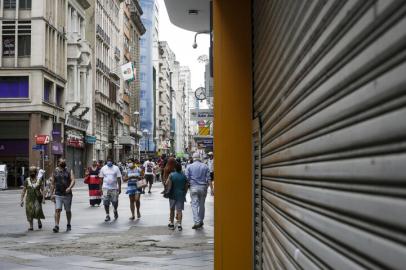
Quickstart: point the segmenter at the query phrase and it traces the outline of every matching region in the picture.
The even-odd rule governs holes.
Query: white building
[[[92,52],[90,44],[86,39],[86,9],[90,7],[89,1],[75,0],[69,0],[67,12],[67,31],[66,35],[67,41],[67,79],[65,117],[65,156],[68,167],[73,169],[76,177],[83,177],[84,170],[93,157],[93,144],[86,144],[86,136],[94,136],[93,126],[89,123],[93,122],[93,111],[94,107]]]
[[[119,126],[121,121],[123,121],[123,103],[119,95],[120,89],[120,59],[118,52],[120,45],[120,4],[122,1],[115,0],[107,1],[96,0],[91,2],[91,7],[87,9],[86,16],[95,19],[87,24],[87,38],[90,42],[94,52],[93,64],[94,68],[94,86],[95,92],[94,99],[95,105],[94,120],[94,125],[96,137],[95,149],[94,158],[105,160],[109,155],[117,161],[119,157]]]
[[[192,136],[191,126],[190,115],[191,104],[194,104],[194,94],[192,90],[191,81],[191,72],[189,66],[180,66],[180,84],[182,88],[183,95],[184,101],[183,107],[184,115],[184,147],[186,151],[186,147],[190,153],[191,150]]]

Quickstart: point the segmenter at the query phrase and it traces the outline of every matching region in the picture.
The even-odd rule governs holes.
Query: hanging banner
[[[134,67],[132,61],[121,66],[122,76],[125,82],[126,81],[131,81],[135,80],[135,74]]]

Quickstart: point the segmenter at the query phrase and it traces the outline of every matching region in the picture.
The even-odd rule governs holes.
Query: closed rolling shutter
[[[257,193],[261,193],[261,224],[255,224],[262,237],[255,237],[256,256],[262,256],[262,262],[258,263],[257,269],[406,269],[406,1],[384,0],[317,0],[311,1],[253,0],[253,44],[254,116],[260,119],[261,124],[260,183],[256,182]]]

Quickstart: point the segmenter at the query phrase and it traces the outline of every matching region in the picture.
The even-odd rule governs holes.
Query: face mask
[[[127,166],[131,168],[132,168],[134,164],[132,163],[127,163]]]
[[[63,168],[67,167],[66,166],[66,163],[60,163],[60,167]]]
[[[113,165],[114,164],[110,161],[108,161],[107,164],[108,167],[112,167]]]

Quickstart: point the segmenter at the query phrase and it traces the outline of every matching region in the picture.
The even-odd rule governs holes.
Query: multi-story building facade
[[[143,12],[142,21],[146,29],[146,33],[141,37],[140,60],[140,70],[139,75],[141,84],[140,93],[140,128],[143,133],[143,137],[140,141],[141,152],[142,151],[151,153],[157,150],[155,137],[156,137],[155,127],[157,123],[155,121],[155,92],[156,80],[154,76],[154,55],[156,56],[153,49],[157,43],[159,30],[158,19],[159,11],[157,2],[154,0],[142,0],[140,1]]]
[[[94,121],[93,123],[96,135],[95,152],[94,154],[95,158],[104,160],[109,156],[113,157],[117,161],[119,157],[119,131],[120,121],[123,121],[123,104],[119,95],[121,82],[120,81],[120,56],[117,49],[120,45],[120,3],[123,1],[113,0],[109,1],[103,0],[97,0],[91,2],[91,7],[87,9],[86,16],[91,19],[88,23],[86,29],[87,40],[88,38],[94,51],[93,63],[94,71],[94,98],[95,108],[93,117]]]
[[[180,66],[179,77],[180,85],[182,88],[184,103],[183,102],[184,119],[184,146],[185,152],[190,152],[192,147],[192,136],[190,118],[190,111],[191,107],[190,103],[195,100],[190,98],[195,96],[192,94],[192,78],[190,68],[187,66]]]
[[[82,177],[87,164],[90,164],[93,154],[94,143],[88,137],[94,137],[93,126],[89,124],[94,121],[92,113],[94,108],[93,97],[93,82],[92,51],[90,47],[90,43],[86,40],[86,9],[90,7],[89,1],[85,0],[68,0],[66,36],[67,40],[67,80],[65,110],[65,126],[64,130],[65,156],[68,167],[72,168],[76,177]]]
[[[140,158],[139,156],[140,148],[139,139],[141,138],[142,134],[140,127],[140,121],[139,117],[140,107],[140,95],[141,85],[139,77],[140,65],[140,44],[141,36],[145,34],[146,29],[142,22],[141,18],[143,11],[139,0],[131,0],[129,7],[131,15],[132,31],[130,32],[132,39],[130,43],[130,48],[131,56],[134,62],[134,66],[136,69],[136,76],[134,81],[130,82],[130,113],[132,126],[130,126],[130,135],[135,138],[135,144],[133,150],[133,154],[136,158]]]
[[[173,104],[173,85],[172,85],[175,69],[175,55],[170,48],[166,41],[159,41],[159,54],[158,79],[156,98],[156,137],[157,149],[159,153],[170,153],[172,148],[174,133],[171,129],[174,125],[172,113]]]
[[[139,121],[135,121],[133,113],[139,111],[139,80],[136,79],[132,81],[125,81],[121,80],[120,95],[123,107],[123,117],[119,124],[118,130],[119,134],[118,140],[119,142],[119,160],[125,160],[135,155],[138,151],[136,146],[140,132],[138,132]],[[143,12],[138,0],[129,0],[121,3],[120,16],[121,33],[119,45],[120,43],[122,50],[116,47],[117,52],[114,54],[121,58],[119,59],[121,64],[132,62],[135,68],[139,67],[139,40],[146,30],[140,18]]]
[[[56,158],[64,154],[60,144],[53,147],[52,136],[54,126],[60,126],[54,132],[55,137],[62,136],[65,119],[65,104],[67,73],[67,63],[66,17],[68,1],[40,0],[25,1],[3,0],[0,4],[0,124],[0,162],[7,164],[10,186],[17,185],[17,180],[23,172],[28,173],[26,169],[29,165],[44,166],[48,174],[54,166]],[[36,135],[46,135],[50,137],[50,143],[40,152],[36,146]]]

